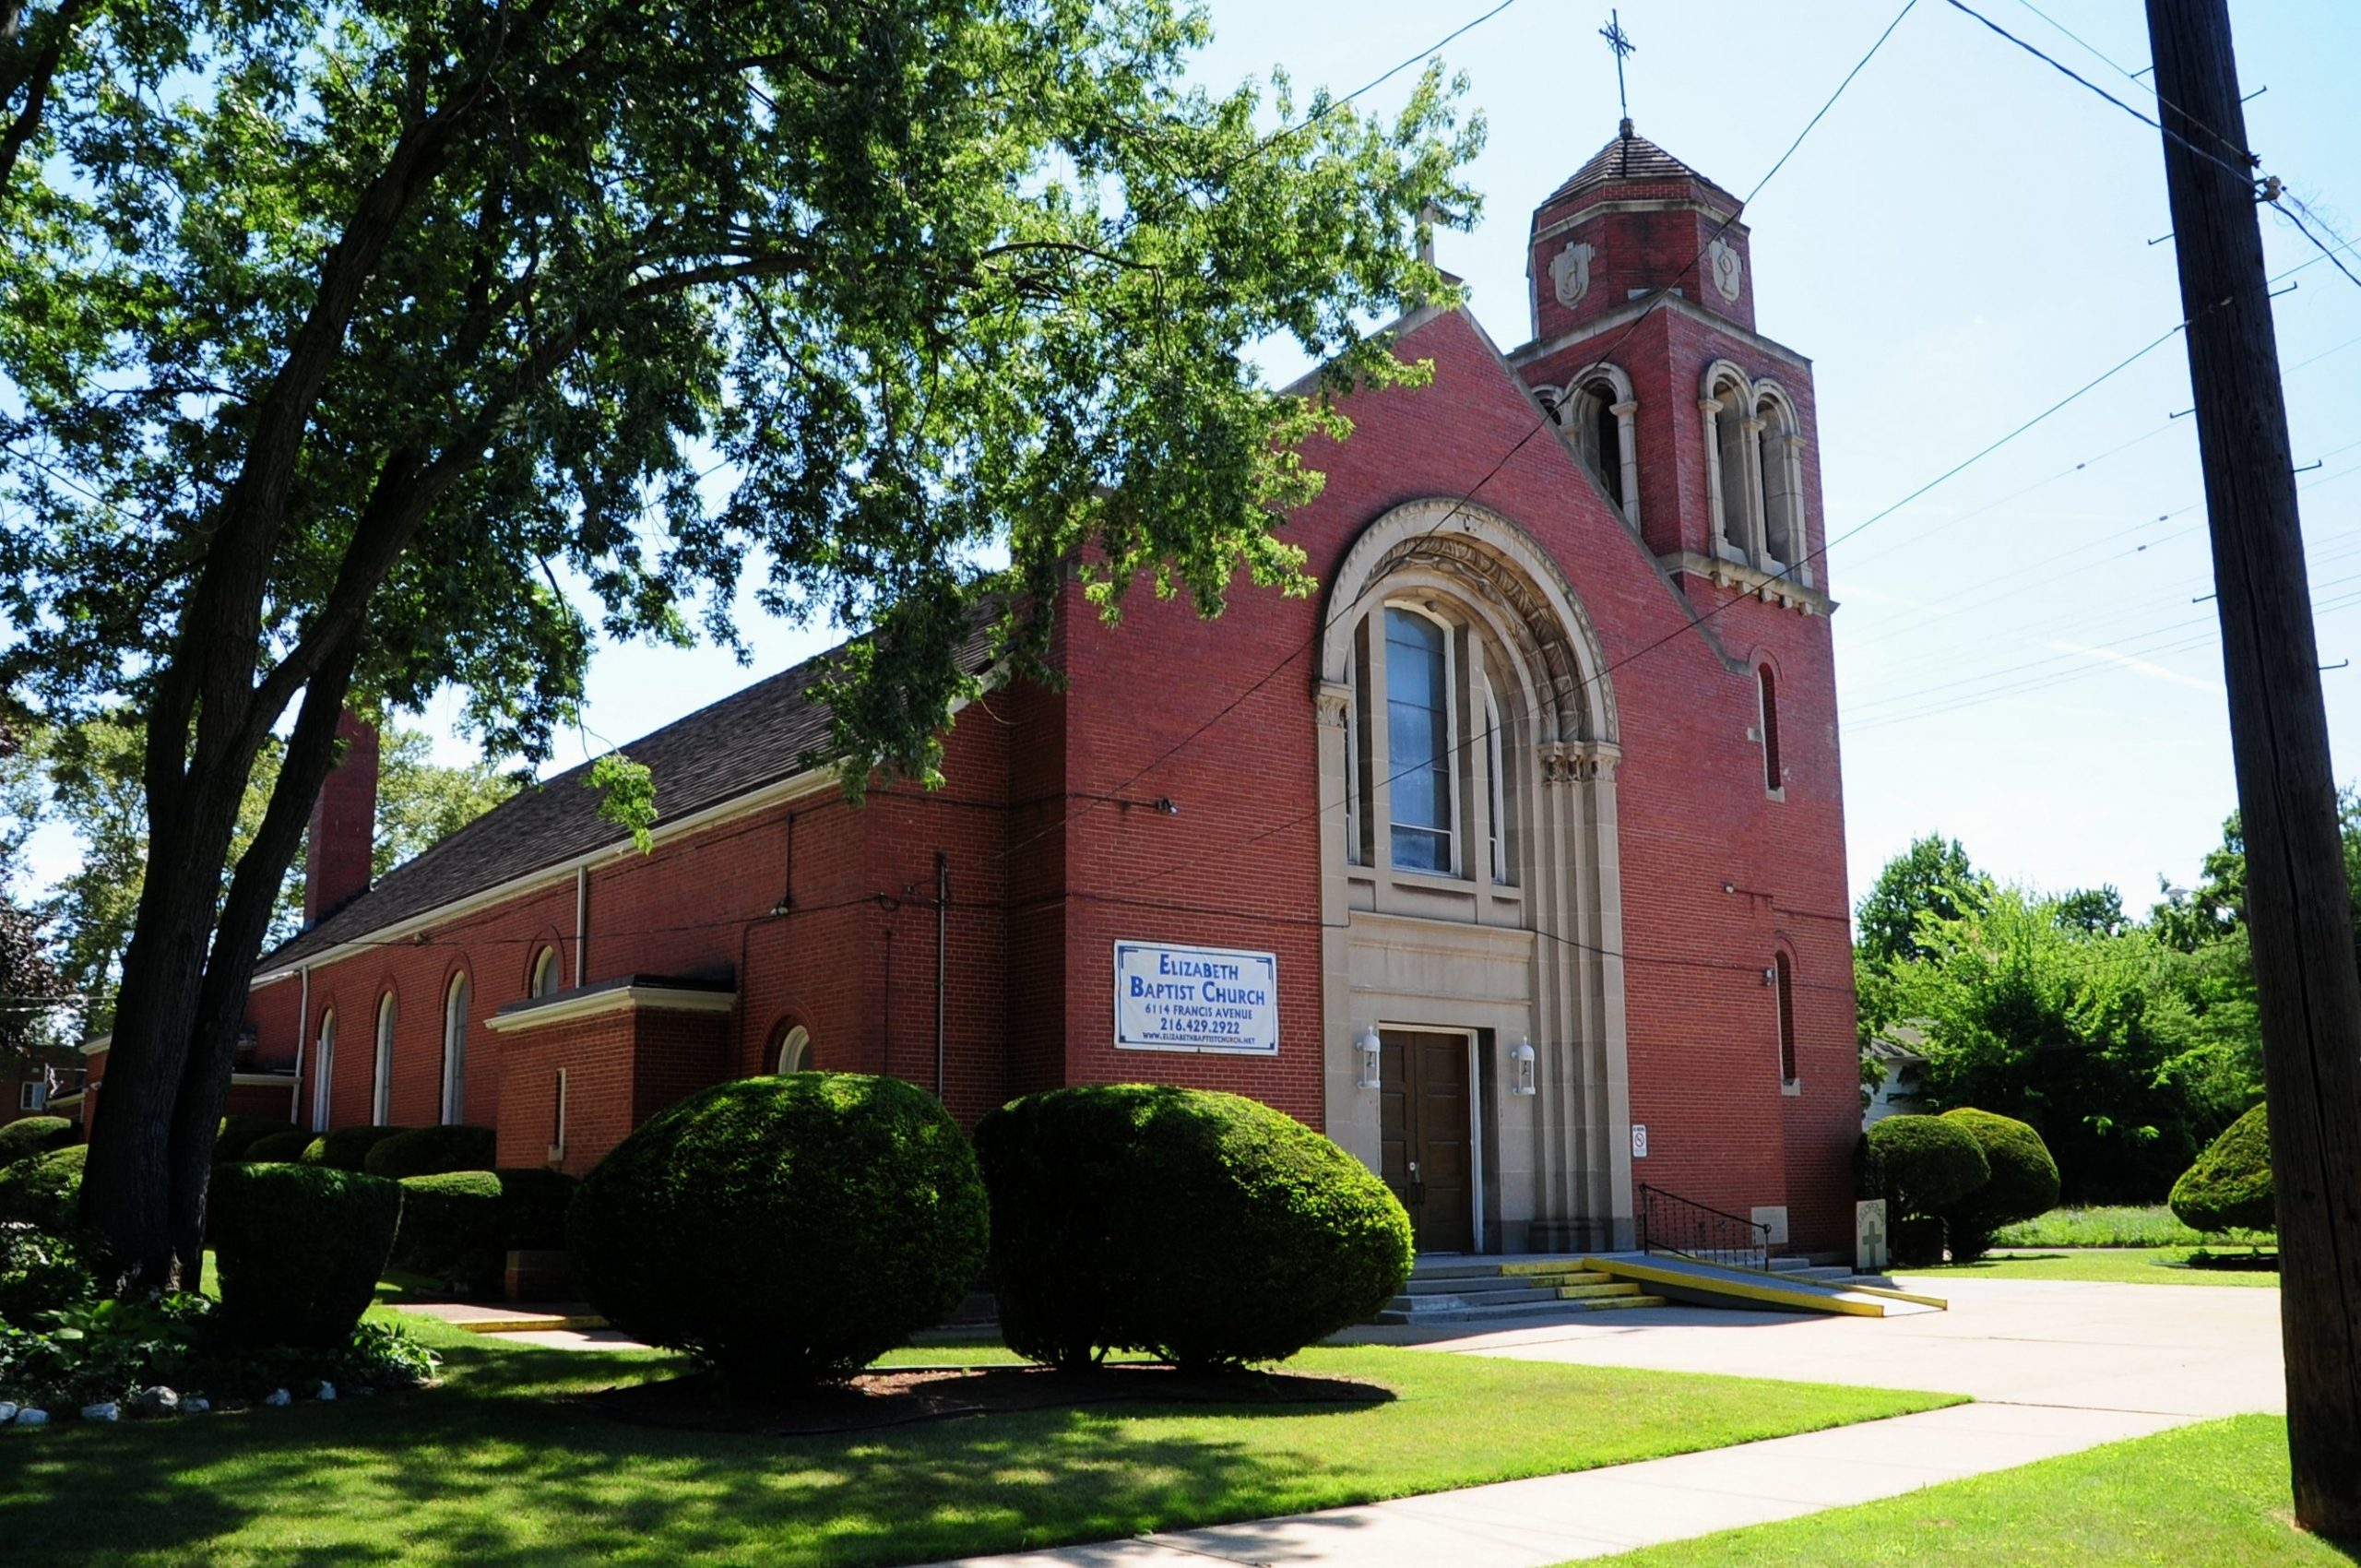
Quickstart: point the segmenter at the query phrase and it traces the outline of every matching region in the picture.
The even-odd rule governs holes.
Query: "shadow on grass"
[[[682,1371],[670,1357],[587,1360],[576,1352],[446,1347],[446,1385],[437,1390],[115,1428],[87,1426],[0,1443],[0,1538],[10,1563],[206,1562],[340,1565],[400,1562],[497,1568],[563,1562],[743,1561],[853,1567],[1130,1535],[1178,1517],[1202,1522],[1251,1519],[1287,1505],[1320,1450],[1319,1428],[1333,1406],[1192,1407],[1186,1430],[1133,1424],[1096,1410],[1035,1410],[823,1439],[743,1436],[622,1425],[574,1398],[609,1384]],[[1295,1429],[1275,1439],[1265,1422]]]

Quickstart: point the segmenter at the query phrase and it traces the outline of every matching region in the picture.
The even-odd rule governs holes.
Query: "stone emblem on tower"
[[[1571,307],[1578,303],[1586,293],[1590,279],[1590,265],[1596,253],[1595,247],[1588,243],[1577,241],[1569,243],[1548,265],[1556,297],[1560,304]]]
[[[1707,255],[1709,275],[1718,291],[1726,301],[1735,303],[1740,294],[1742,277],[1742,258],[1738,249],[1718,237],[1709,244]]]

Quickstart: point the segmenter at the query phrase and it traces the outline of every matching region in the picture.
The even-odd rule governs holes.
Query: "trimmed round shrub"
[[[465,1291],[479,1291],[497,1282],[504,1267],[504,1220],[501,1179],[492,1171],[457,1171],[406,1178],[399,1182],[404,1194],[400,1225],[393,1251],[393,1261],[400,1267],[442,1279]]]
[[[0,1171],[0,1221],[20,1221],[55,1234],[65,1234],[77,1229],[79,1191],[89,1146],[77,1144],[16,1162]]]
[[[246,1344],[329,1348],[345,1345],[370,1302],[392,1247],[404,1197],[399,1185],[362,1174],[316,1166],[250,1163],[216,1170],[208,1200],[208,1223],[224,1319],[232,1334]]]
[[[22,1159],[64,1147],[79,1141],[78,1125],[64,1117],[34,1116],[0,1125],[0,1169]]]
[[[1937,1116],[1906,1114],[1883,1117],[1869,1128],[1867,1136],[1870,1151],[1884,1173],[1891,1221],[1911,1217],[1935,1217],[1986,1184],[1992,1176],[1989,1162],[1978,1139],[1964,1126]]]
[[[987,1115],[977,1129],[977,1149],[991,1200],[994,1277],[1005,1342],[1029,1358],[1069,1369],[1092,1365],[1109,1349],[1141,1349],[1185,1368],[1214,1369],[1283,1359],[1331,1333],[1369,1317],[1403,1287],[1415,1255],[1409,1218],[1379,1177],[1333,1141],[1274,1108],[1235,1095],[1158,1085],[1080,1086],[1026,1097]]]
[[[0,1324],[31,1329],[44,1314],[93,1301],[101,1294],[97,1275],[77,1247],[69,1241],[22,1222],[0,1222]]]
[[[391,1180],[469,1170],[490,1171],[495,1164],[496,1134],[492,1128],[469,1124],[447,1124],[408,1130],[384,1139],[367,1150],[362,1167],[367,1173]]]
[[[499,1285],[504,1275],[507,1253],[513,1249],[557,1249],[564,1245],[564,1218],[577,1182],[563,1173],[539,1169],[516,1169],[497,1171],[462,1171],[403,1179],[404,1208],[393,1256],[399,1266],[445,1279],[469,1290],[484,1290]]]
[[[1994,1233],[2005,1226],[2038,1217],[2058,1206],[2060,1174],[2038,1131],[2020,1120],[1971,1108],[1960,1108],[1943,1113],[1940,1120],[1958,1125],[1977,1139],[1991,1174],[1986,1183],[1945,1208],[1942,1215],[1953,1261],[1971,1262],[1988,1252]]]
[[[845,1378],[959,1304],[984,1260],[988,1206],[973,1156],[954,1120],[929,1094],[896,1078],[812,1072],[721,1084],[673,1105],[635,1130],[585,1178],[567,1215],[566,1236],[577,1289],[612,1324],[636,1339],[692,1352],[733,1383],[786,1386]]]
[[[364,1125],[334,1130],[313,1139],[302,1153],[301,1162],[352,1171],[363,1171],[365,1157],[377,1144],[413,1130],[397,1126]]]
[[[238,1161],[250,1164],[296,1161],[306,1152],[314,1136],[305,1130],[290,1127],[255,1139],[247,1145]]]
[[[2171,1189],[2168,1201],[2174,1215],[2192,1229],[2212,1234],[2231,1229],[2272,1230],[2276,1227],[2275,1200],[2266,1107],[2259,1104],[2242,1115],[2208,1146]]]
[[[252,1144],[262,1137],[291,1131],[291,1124],[283,1118],[246,1114],[224,1116],[219,1124],[213,1158],[217,1163],[242,1160]]]

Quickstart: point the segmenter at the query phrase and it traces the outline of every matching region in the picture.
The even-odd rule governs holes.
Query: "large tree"
[[[928,777],[991,559],[1005,559],[1001,650],[1030,658],[1069,571],[1104,608],[1142,574],[1216,612],[1233,580],[1307,588],[1278,525],[1319,486],[1293,454],[1306,434],[1343,429],[1327,398],[1354,383],[1416,380],[1370,324],[1449,290],[1412,242],[1430,212],[1473,212],[1456,172],[1476,144],[1431,69],[1389,125],[1325,98],[1192,89],[1180,76],[1205,27],[1161,0],[94,0],[59,5],[0,44],[1,374],[6,521],[0,524],[0,598],[15,627],[0,677],[53,720],[126,702],[144,714],[148,856],[82,1204],[140,1278],[172,1278],[197,1261],[206,1173],[254,958],[350,699],[413,709],[451,683],[489,754],[538,759],[577,701],[594,630],[563,585],[580,584],[607,634],[725,637],[742,576],[769,611],[870,627],[827,682],[834,757],[854,783],[879,766]],[[272,735],[285,746],[267,809],[217,904],[242,798]],[[1323,367],[1312,397],[1274,393],[1249,357],[1279,337]]]
[[[74,867],[57,881],[41,905],[65,991],[76,995],[75,1023],[84,1036],[111,1028],[124,956],[143,895],[148,857],[143,730],[134,717],[106,714],[60,731],[36,734],[27,746],[36,786],[12,803],[0,799],[0,849],[9,823],[48,822],[70,833],[77,854]],[[422,731],[395,725],[385,735],[381,754],[372,874],[381,875],[514,793],[517,781],[482,762],[442,766],[432,761],[432,738]],[[282,748],[274,736],[256,754],[231,840],[231,861],[241,861],[261,827],[277,786]],[[298,859],[283,873],[263,940],[282,941],[299,929],[303,907],[303,864]],[[225,867],[219,881],[225,897],[231,875]]]

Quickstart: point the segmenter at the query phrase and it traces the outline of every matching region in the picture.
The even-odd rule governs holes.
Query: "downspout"
[[[945,1016],[947,916],[950,883],[947,852],[938,849],[935,856],[937,877],[937,952],[936,956],[934,1040],[935,1053],[935,1093],[939,1102],[945,1101]]]
[[[309,1016],[309,965],[299,969],[300,992],[297,1050],[295,1059],[295,1079],[291,1094],[290,1125],[300,1125],[306,1042],[310,1027]]]
[[[588,899],[588,868],[586,864],[577,867],[575,895],[575,930],[574,959],[574,985],[577,990],[586,983]]]

